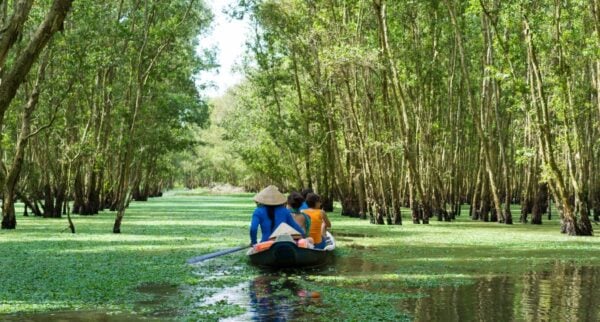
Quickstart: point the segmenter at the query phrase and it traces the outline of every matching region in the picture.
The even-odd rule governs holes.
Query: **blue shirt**
[[[267,214],[267,210],[265,206],[260,206],[255,209],[252,218],[250,228],[250,234],[251,244],[253,245],[257,243],[257,235],[258,227],[260,224],[262,236],[261,242],[267,241],[272,233],[283,221],[302,234],[303,238],[305,236],[305,232],[296,222],[293,218],[289,210],[284,206],[278,206],[275,210],[275,224],[273,225]]]
[[[307,204],[305,200],[299,208],[300,212],[302,210],[309,209],[308,205]]]

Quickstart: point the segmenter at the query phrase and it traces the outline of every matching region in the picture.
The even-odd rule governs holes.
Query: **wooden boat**
[[[327,231],[327,244],[325,249],[315,249],[298,247],[294,241],[291,235],[282,235],[277,237],[271,247],[265,250],[256,252],[254,249],[249,250],[248,256],[252,264],[259,266],[279,268],[292,267],[313,267],[325,264],[332,255],[335,248],[335,240],[331,234]]]

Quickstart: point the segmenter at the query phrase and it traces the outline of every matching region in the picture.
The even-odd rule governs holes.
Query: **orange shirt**
[[[310,217],[311,221],[310,229],[308,235],[313,238],[315,245],[321,243],[322,239],[322,233],[321,229],[322,229],[323,218],[321,209],[315,209],[309,208],[311,209],[307,209],[301,210]]]

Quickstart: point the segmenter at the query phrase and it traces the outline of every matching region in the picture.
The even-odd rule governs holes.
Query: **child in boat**
[[[300,193],[296,192],[291,192],[288,196],[287,202],[288,208],[296,221],[304,230],[306,232],[308,232],[310,227],[310,217],[307,215],[302,213],[300,208],[304,202],[304,199]]]
[[[305,188],[307,189],[303,189],[301,193],[301,198],[302,196],[303,201],[301,205],[298,209],[301,210],[301,211],[309,208],[305,200],[306,200],[307,195],[310,193],[314,193],[314,191],[310,188]]]
[[[290,212],[285,206],[287,199],[278,189],[277,187],[271,185],[264,189],[254,197],[254,201],[257,203],[257,207],[253,213],[250,228],[250,233],[251,245],[257,245],[257,235],[258,227],[260,226],[262,235],[261,242],[268,241],[272,233],[283,221],[302,234],[303,238],[305,235],[304,230],[297,223],[292,216]]]
[[[308,235],[313,238],[315,244],[315,248],[320,249],[325,248],[326,244],[326,240],[324,237],[326,234],[327,229],[331,227],[331,224],[325,212],[321,208],[321,200],[319,195],[313,193],[309,193],[306,198],[306,202],[309,208],[302,211],[310,217],[311,221],[311,226],[309,230]]]
[[[304,199],[300,193],[296,192],[291,192],[288,197],[288,208],[292,214],[296,222],[303,228],[307,235],[310,230],[311,222],[310,217],[306,214],[302,213],[299,208],[301,207],[304,202]],[[299,239],[297,242],[298,246],[306,248],[314,248],[314,241],[310,236],[305,239]]]

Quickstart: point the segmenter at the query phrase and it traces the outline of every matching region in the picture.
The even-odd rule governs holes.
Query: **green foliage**
[[[207,121],[204,128],[195,127],[194,142],[200,143],[190,149],[179,154],[177,163],[180,170],[178,174],[178,180],[189,188],[205,187],[217,183],[227,183],[238,186],[249,186],[248,170],[236,151],[234,144],[227,138],[223,123],[223,119],[230,109],[230,101],[227,96],[222,98],[213,100],[211,103],[210,120]]]
[[[59,310],[106,310],[111,311],[156,310],[158,307],[145,307],[139,303],[148,299],[148,295],[138,291],[138,287],[146,285],[172,285],[184,287],[188,284],[195,283],[191,267],[185,264],[186,260],[200,253],[208,253],[245,243],[247,234],[239,234],[247,228],[248,213],[253,205],[246,194],[244,198],[204,197],[171,197],[160,199],[155,199],[147,203],[133,203],[129,211],[128,219],[131,227],[126,234],[117,235],[108,233],[114,219],[114,213],[105,212],[93,217],[76,215],[74,219],[79,231],[75,235],[65,231],[66,221],[29,217],[20,219],[18,230],[0,235],[0,245],[7,256],[0,262],[0,269],[7,274],[1,274],[0,282],[3,286],[0,292],[0,313],[8,313]],[[159,303],[171,308],[181,309],[182,294],[178,294],[166,303]],[[240,238],[231,239],[234,234]]]
[[[391,222],[401,204],[441,211],[466,199],[476,202],[475,209],[494,208],[503,222],[512,222],[511,215],[501,213],[502,204],[513,198],[533,200],[538,181],[550,184],[553,200],[574,200],[560,209],[575,209],[574,218],[581,218],[582,232],[591,233],[588,215],[579,209],[597,208],[598,201],[589,202],[600,188],[599,154],[592,148],[599,135],[598,67],[597,54],[600,23],[595,2],[511,1],[337,1],[257,0],[240,2],[233,15],[247,14],[256,28],[246,56],[246,82],[234,91],[235,107],[224,128],[250,174],[287,189],[310,185],[320,193],[338,199],[355,215],[369,215],[375,223]]]
[[[577,240],[556,234],[558,220],[549,221],[543,226],[516,225],[512,227],[471,221],[464,213],[454,225],[434,222],[430,225],[384,226],[367,225],[336,213],[329,214],[337,240],[336,263],[319,270],[275,272],[264,271],[250,266],[242,252],[215,258],[193,267],[184,264],[188,258],[248,243],[248,220],[254,206],[251,193],[234,196],[190,195],[188,191],[175,191],[162,198],[142,203],[133,202],[127,218],[130,228],[127,233],[116,235],[106,233],[112,223],[112,214],[107,212],[93,217],[74,217],[80,231],[75,235],[65,232],[66,222],[31,217],[20,220],[21,229],[0,235],[0,244],[7,254],[0,263],[0,269],[7,274],[0,275],[0,313],[46,312],[60,310],[103,311],[136,313],[141,317],[153,315],[157,310],[171,312],[164,318],[176,317],[185,320],[216,320],[227,317],[236,317],[248,310],[247,303],[238,299],[247,297],[249,283],[258,277],[268,277],[277,293],[272,295],[304,303],[295,307],[297,320],[310,320],[319,317],[341,321],[384,320],[405,320],[410,318],[403,303],[428,296],[432,292],[472,285],[483,276],[510,276],[522,281],[522,274],[547,270],[554,263],[569,263],[575,267],[600,265],[600,258],[594,256],[600,249],[600,239],[596,237],[582,237]],[[143,290],[153,285],[166,285],[179,291],[156,304],[142,304],[152,298]],[[302,290],[320,293],[319,300],[304,302],[282,285],[292,280]]]
[[[214,57],[207,53],[196,53],[198,36],[208,31],[213,15],[203,1],[176,1],[105,1],[90,3],[75,3],[62,32],[56,35],[39,60],[48,60],[38,106],[32,118],[31,130],[45,129],[29,140],[17,190],[34,202],[44,199],[55,201],[60,209],[61,194],[69,195],[81,204],[90,199],[112,202],[126,199],[130,190],[145,196],[153,195],[172,185],[177,172],[177,157],[197,145],[194,129],[207,127],[210,113],[208,103],[196,85],[194,77],[201,71],[214,67]],[[21,106],[29,99],[36,76],[32,71],[33,76],[22,86],[13,104],[17,109],[7,115],[2,132],[2,150],[4,154],[4,167],[9,170],[16,151],[17,136],[21,128]],[[47,9],[44,2],[32,8],[32,23],[38,19],[39,13]],[[125,194],[117,193],[119,186],[125,186]]]

